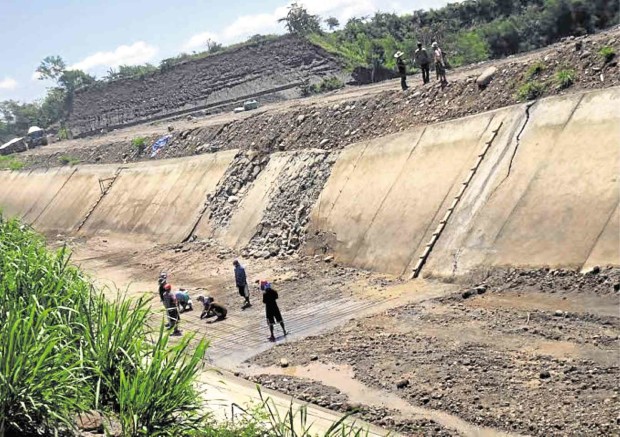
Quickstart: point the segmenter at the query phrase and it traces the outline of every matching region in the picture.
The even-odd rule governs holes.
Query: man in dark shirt
[[[407,90],[408,86],[406,80],[407,73],[406,69],[406,65],[403,59],[402,60],[403,52],[399,51],[398,50],[394,56],[396,58],[396,62],[399,74],[401,78],[401,86],[403,90]]]
[[[414,60],[416,64],[420,67],[422,74],[423,84],[430,83],[430,58],[427,51],[423,46],[421,42],[417,42],[417,49],[414,54]]]
[[[203,303],[203,310],[201,314],[200,319],[208,318],[213,316],[217,316],[217,320],[222,320],[226,318],[227,314],[227,309],[222,305],[216,303],[212,297],[199,296],[198,299],[199,302]]]
[[[245,270],[243,266],[241,266],[238,260],[233,260],[235,279],[236,285],[238,289],[239,295],[245,299],[245,302],[241,309],[245,309],[251,306],[249,295],[249,288],[247,283],[247,279]]]
[[[274,342],[276,341],[274,334],[274,326],[276,322],[280,324],[284,335],[286,336],[287,334],[281,313],[277,304],[278,294],[269,282],[265,281],[259,281],[260,288],[263,293],[263,303],[265,304],[266,316],[270,331],[269,341]]]
[[[164,291],[162,298],[163,304],[166,309],[169,322],[166,326],[170,329],[173,329],[173,336],[178,336],[182,334],[178,327],[178,324],[180,320],[180,317],[178,309],[178,305],[175,294],[172,292],[172,288],[170,284],[163,285]]]

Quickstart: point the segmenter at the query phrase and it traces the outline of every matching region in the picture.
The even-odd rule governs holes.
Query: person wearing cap
[[[402,57],[404,53],[400,51],[397,51],[394,56],[396,58],[396,62],[399,74],[401,78],[401,86],[403,91],[408,89],[408,86],[406,80],[407,72],[406,65]]]
[[[270,337],[267,339],[272,342],[276,341],[274,333],[274,326],[276,322],[280,324],[285,337],[287,334],[281,313],[277,304],[278,294],[269,282],[265,281],[257,281],[262,292],[263,296],[263,303],[265,304],[266,316],[270,332]]]
[[[201,320],[205,318],[216,316],[218,320],[222,320],[226,318],[227,314],[227,310],[224,306],[219,304],[214,301],[213,297],[199,296],[197,300],[203,304],[203,310],[200,317]]]
[[[446,73],[445,61],[443,52],[436,41],[432,43],[433,53],[433,59],[435,66],[437,77],[443,85],[447,84]]]
[[[426,84],[430,82],[430,58],[427,51],[423,46],[421,42],[417,42],[417,48],[414,54],[414,61],[417,66],[421,69],[422,74],[423,84]]]
[[[179,330],[178,325],[180,320],[180,316],[178,308],[178,305],[175,294],[172,292],[172,288],[170,284],[166,284],[163,286],[164,292],[162,296],[162,300],[167,311],[168,323],[166,327],[173,330],[173,336],[177,336],[181,335],[181,331]]]
[[[243,307],[242,305],[242,310],[251,307],[249,289],[247,282],[247,278],[246,273],[244,267],[240,264],[238,260],[234,260],[233,263],[234,268],[235,282],[238,289],[239,295],[244,298],[245,301]]]

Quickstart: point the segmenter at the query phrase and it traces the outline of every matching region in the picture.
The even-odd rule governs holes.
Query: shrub
[[[574,82],[576,74],[574,69],[562,69],[557,72],[555,76],[555,82],[558,89],[565,89],[571,86]]]
[[[339,78],[335,77],[324,78],[320,83],[309,85],[311,84],[305,83],[301,88],[301,92],[303,96],[308,96],[327,92],[343,88],[345,85]]]
[[[25,163],[23,162],[13,155],[7,155],[3,156],[0,156],[0,170],[20,170],[25,167]]]
[[[71,156],[65,155],[58,157],[59,164],[60,163],[63,165],[71,165],[69,166],[77,165],[80,161],[79,159]]]
[[[69,130],[65,127],[61,127],[58,132],[58,136],[59,140],[65,140],[69,139]]]
[[[528,100],[534,100],[538,98],[543,94],[545,87],[542,83],[535,81],[529,81],[524,84],[520,86],[517,92],[517,99],[521,101]]]
[[[145,137],[137,137],[132,139],[132,145],[136,150],[138,154],[142,154],[146,147],[147,142],[147,138]]]
[[[533,78],[537,76],[545,70],[545,64],[541,61],[537,61],[537,62],[530,66],[526,72],[526,77],[528,80]]]
[[[614,48],[609,46],[603,46],[598,52],[601,57],[606,61],[604,62],[609,62],[614,58],[616,54]]]

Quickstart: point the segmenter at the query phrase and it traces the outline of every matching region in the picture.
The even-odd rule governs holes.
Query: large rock
[[[476,83],[478,87],[482,89],[489,85],[497,72],[497,68],[492,66],[488,68],[476,79]]]

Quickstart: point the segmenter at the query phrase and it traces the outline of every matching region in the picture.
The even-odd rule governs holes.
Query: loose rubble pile
[[[218,185],[213,195],[207,199],[207,204],[209,212],[209,220],[213,223],[220,226],[224,226],[228,223],[233,212],[240,200],[247,191],[251,184],[268,164],[269,160],[269,155],[261,155],[254,151],[239,152],[228,168],[224,176]]]
[[[259,257],[266,258],[279,255],[294,255],[304,242],[306,237],[306,229],[311,211],[331,172],[331,168],[335,160],[335,153],[327,153],[323,151],[294,153],[280,174],[279,179],[275,185],[276,189],[272,190],[265,215],[258,227],[254,236],[243,253],[245,257]]]
[[[432,420],[404,418],[398,411],[386,408],[372,407],[357,403],[351,400],[337,389],[308,379],[288,376],[270,375],[260,375],[247,377],[251,381],[294,397],[338,412],[347,413],[368,422],[394,431],[406,436],[414,436],[419,437],[424,436],[445,437],[456,436],[460,434],[444,428]]]
[[[489,270],[474,272],[470,277],[463,280],[476,283],[478,287],[488,288],[496,292],[500,292],[525,287],[530,287],[539,291],[553,293],[571,290],[584,290],[602,295],[613,293],[620,293],[620,269],[611,266],[603,267],[595,266],[583,273],[576,270],[566,269],[555,269],[545,268],[525,269],[509,268],[505,269],[497,268]],[[470,295],[473,295],[476,287],[472,287]]]

